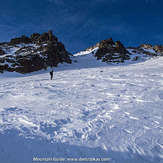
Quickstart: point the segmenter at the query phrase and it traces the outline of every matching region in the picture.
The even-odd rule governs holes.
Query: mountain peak
[[[40,70],[45,69],[50,66],[56,66],[60,63],[67,62],[67,63],[71,63],[70,54],[71,53],[67,52],[64,46],[61,42],[59,42],[57,37],[53,35],[52,31],[49,31],[42,34],[37,33],[33,33],[30,37],[23,35],[20,37],[15,38],[11,39],[11,41],[7,43],[1,43],[0,46],[0,55],[1,53],[0,62],[0,70],[1,72],[5,71],[9,71],[11,72],[15,71],[21,73],[27,73]]]
[[[118,41],[114,42],[112,38],[108,38],[110,39],[102,40],[99,44],[99,48],[96,53],[95,56],[98,60],[102,60],[104,62],[124,62],[124,60],[128,60],[130,58],[128,54],[129,52],[127,50],[120,41]]]

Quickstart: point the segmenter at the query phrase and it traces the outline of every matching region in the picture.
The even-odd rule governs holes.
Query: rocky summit
[[[142,46],[141,44],[139,48],[138,46],[139,49],[147,51],[145,50],[149,50],[152,49],[153,50],[160,55],[163,55],[163,45],[155,45],[153,46],[149,44],[142,44]]]
[[[48,31],[50,32],[42,33],[44,34],[35,33],[28,37],[24,35],[20,37],[11,39],[11,41],[10,42],[0,43],[0,72],[2,73],[5,71],[13,72],[13,71],[21,73],[28,73],[36,71],[43,69],[45,69],[50,66],[52,66],[50,67],[56,66],[60,63],[66,62],[67,63],[71,63],[70,55],[72,55],[68,52],[67,52],[64,46],[61,42],[59,42],[57,37],[53,35],[52,31]]]
[[[126,62],[142,60],[146,60],[148,58],[159,56],[163,56],[163,45],[159,45],[141,44],[140,46],[136,47],[127,47],[127,48],[119,41],[114,42],[111,37],[110,39],[103,40],[95,45],[91,47],[86,49],[85,51],[91,51],[93,55],[98,59],[96,60],[101,60],[102,62],[111,63],[122,63],[126,61]]]
[[[135,47],[129,47],[128,50],[129,51],[131,52],[132,50],[132,53],[139,54],[144,54],[151,57],[158,56],[163,56],[163,45],[158,45],[144,44],[139,45],[141,46]]]
[[[130,59],[129,54],[129,53],[120,41],[119,41],[114,42],[111,37],[110,39],[109,39],[101,41],[98,45],[98,49],[95,55],[95,58],[96,56],[99,61],[99,59],[102,60],[104,62],[124,62],[124,60],[126,60]]]

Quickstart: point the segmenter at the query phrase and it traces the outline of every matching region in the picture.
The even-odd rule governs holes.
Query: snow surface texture
[[[114,163],[163,163],[163,58],[156,57],[145,62],[140,62],[135,64],[121,64],[117,65],[102,63],[98,61],[90,54],[79,53],[73,57],[74,63],[71,65],[64,64],[55,69],[54,76],[54,80],[50,80],[49,72],[42,71],[26,75],[19,75],[15,73],[5,73],[0,75],[0,162],[5,163],[29,163],[33,161],[33,157],[44,158],[54,157],[55,158],[110,158],[105,162]],[[71,163],[76,161],[67,161]],[[131,61],[126,62],[131,63]]]

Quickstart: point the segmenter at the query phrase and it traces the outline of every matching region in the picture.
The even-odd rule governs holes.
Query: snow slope
[[[134,64],[127,64],[113,65],[99,62],[91,55],[77,54],[72,59],[76,61],[71,65],[61,65],[55,69],[54,80],[50,81],[48,72],[44,71],[24,76],[20,75],[7,73],[0,76],[0,162],[5,163],[29,163],[33,161],[34,157],[42,158],[41,162],[58,162],[57,158],[64,158],[66,162],[91,162],[95,162],[90,158],[101,158],[100,162],[105,161],[101,159],[106,158],[105,162],[114,163],[163,163],[163,58],[156,58]],[[78,158],[78,160],[74,161],[66,158]],[[79,158],[86,158],[85,161],[81,161]],[[50,160],[52,157],[56,160]],[[49,158],[50,161],[44,160]]]

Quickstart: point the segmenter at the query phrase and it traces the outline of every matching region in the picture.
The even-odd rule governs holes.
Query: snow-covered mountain
[[[114,65],[120,64],[123,65],[129,64],[133,64],[146,61],[149,59],[156,57],[163,56],[163,46],[154,46],[147,44],[143,44],[138,47],[131,47],[125,48],[121,42],[119,41],[115,42],[110,38],[111,39],[101,41],[101,42],[96,44],[96,45],[86,49],[86,50],[80,52],[73,55],[73,56],[77,56],[80,58],[79,61],[80,62],[81,62],[81,58],[85,57],[88,59],[84,58],[84,60],[89,60],[85,62],[89,62],[90,65],[92,60],[94,62],[92,63],[93,65],[96,59],[99,62],[101,62]],[[92,56],[95,57],[93,60]],[[91,58],[90,61],[88,58]]]
[[[71,63],[71,53],[67,52],[63,44],[59,42],[57,37],[53,35],[52,31],[42,34],[36,33],[32,34],[30,37],[24,36],[24,35],[20,37],[11,39],[11,41],[9,42],[0,43],[0,73],[3,73],[5,71],[23,73],[23,74],[38,71],[44,69],[46,69],[51,66],[56,67],[60,63]],[[125,48],[123,44],[119,41],[114,42],[111,37],[110,39],[104,40],[89,48],[84,51],[74,55],[83,54],[93,55],[99,62],[114,63],[118,64],[120,63],[133,62],[142,60],[143,61],[149,58],[157,56],[161,56],[163,53],[163,46],[155,46],[144,44],[139,47],[129,48]]]
[[[136,48],[126,48],[122,46],[120,42],[113,42],[109,39],[100,43],[93,47],[86,50],[70,56],[71,64],[61,63],[54,70],[54,79],[50,81],[49,68],[26,74],[22,74],[15,72],[5,72],[0,75],[0,163],[12,163],[53,162],[96,162],[121,163],[163,163],[163,111],[162,107],[163,103],[163,59],[161,52],[152,46],[143,45]],[[16,54],[14,48],[12,54]],[[111,44],[108,48],[106,45]],[[107,52],[111,49],[111,53]],[[113,55],[107,58],[111,54]]]

